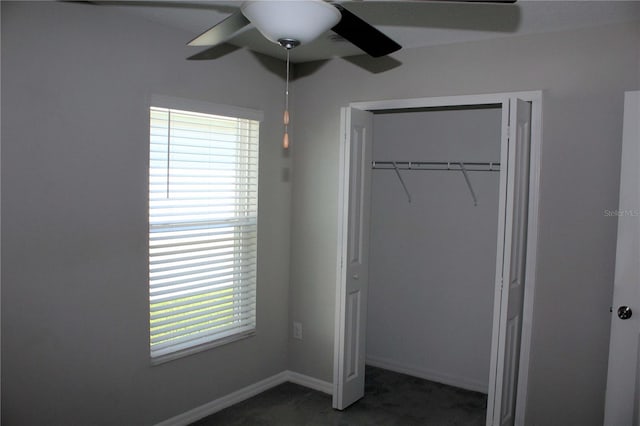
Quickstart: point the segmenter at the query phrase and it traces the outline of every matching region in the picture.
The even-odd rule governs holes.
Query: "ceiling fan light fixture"
[[[254,0],[244,2],[241,7],[242,12],[266,38],[279,45],[282,39],[294,40],[302,44],[312,41],[338,23],[341,17],[340,12],[332,5],[321,0],[303,0],[275,1]]]

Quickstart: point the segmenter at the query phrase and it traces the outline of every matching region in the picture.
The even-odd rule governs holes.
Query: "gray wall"
[[[394,170],[373,170],[372,182],[369,283],[367,319],[367,363],[470,389],[487,392],[488,388],[497,236],[499,172],[468,172],[479,202],[475,207],[461,171],[402,171],[403,178],[412,196],[410,204]],[[486,109],[444,110],[375,114],[373,129],[373,159],[381,161],[437,161],[500,162],[501,108]]]
[[[640,88],[639,56],[640,31],[637,23],[574,31],[498,39],[489,41],[406,50],[393,55],[403,65],[383,73],[369,73],[362,68],[362,62],[339,59],[299,67],[294,106],[296,118],[293,177],[291,315],[305,324],[305,338],[290,345],[290,365],[293,370],[325,380],[332,380],[336,267],[339,133],[340,123],[339,108],[355,101],[544,89],[544,131],[543,135],[540,232],[528,406],[528,425],[597,425],[602,423],[606,373],[616,233],[616,220],[603,216],[603,209],[616,208],[618,198],[623,92]]]
[[[271,72],[282,64],[240,50],[212,62],[188,62],[183,59],[194,52],[183,45],[191,36],[102,7],[62,3],[2,2],[2,411],[4,424],[153,424],[288,368],[331,382],[333,354],[339,107],[353,101],[545,89],[541,230],[529,407],[529,424],[600,424],[606,369],[616,222],[601,213],[617,206],[623,91],[640,88],[640,32],[637,24],[402,51],[394,55],[403,66],[376,75],[362,68],[368,61],[338,59],[301,66],[293,89],[293,189],[287,181],[289,160],[281,151],[282,77]],[[262,126],[258,318],[258,334],[252,338],[152,368],[148,361],[147,224],[148,99],[152,92],[264,110],[266,118]],[[304,341],[290,340],[288,315],[304,323]],[[289,263],[289,222],[293,228]]]
[[[2,282],[2,423],[7,425],[82,424],[141,425],[161,421],[284,370],[287,366],[290,183],[282,179],[289,162],[280,149],[283,76],[270,73],[265,67],[282,69],[281,62],[260,58],[241,50],[214,61],[191,62],[184,59],[195,52],[184,45],[193,35],[173,30],[103,7],[65,3],[2,2]],[[148,100],[153,93],[263,110],[266,116],[261,128],[257,336],[151,368],[148,353],[147,226],[148,170]]]

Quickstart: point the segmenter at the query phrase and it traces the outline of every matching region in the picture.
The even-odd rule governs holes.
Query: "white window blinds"
[[[188,353],[249,335],[256,329],[256,290],[259,121],[156,107],[150,107],[149,232],[150,326],[150,352],[153,359],[176,353]]]

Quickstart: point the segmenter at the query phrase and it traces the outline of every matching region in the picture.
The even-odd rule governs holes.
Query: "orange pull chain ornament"
[[[285,109],[284,114],[284,118],[283,120],[285,128],[284,133],[283,143],[283,147],[285,150],[289,148],[288,123],[289,125],[289,114],[288,109]]]
[[[286,77],[285,102],[285,108],[283,116],[284,131],[283,142],[283,149],[287,150],[289,147],[290,141],[289,143],[288,127],[290,122],[289,111],[289,90],[290,68],[290,49],[298,45],[292,40],[280,40],[281,45],[287,50]]]

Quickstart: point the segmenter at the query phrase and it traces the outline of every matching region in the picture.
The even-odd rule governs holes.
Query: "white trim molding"
[[[295,372],[291,371],[286,371],[287,377],[286,381],[306,387],[315,390],[322,392],[331,396],[333,392],[333,383],[325,381]]]
[[[156,424],[156,426],[185,426],[201,419],[259,394],[274,387],[284,383],[289,382],[322,392],[331,394],[334,384],[295,372],[286,370],[272,376],[202,405]]]
[[[263,121],[264,117],[263,111],[252,109],[227,105],[217,104],[205,101],[168,96],[156,94],[151,94],[149,101],[150,106],[190,111],[193,110],[204,113],[215,115],[228,116],[258,121]]]

